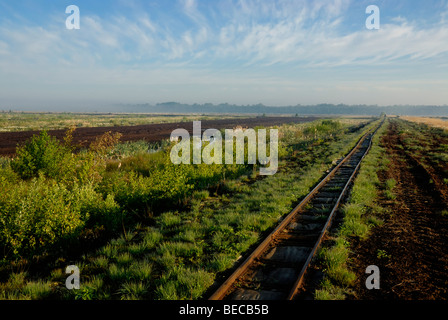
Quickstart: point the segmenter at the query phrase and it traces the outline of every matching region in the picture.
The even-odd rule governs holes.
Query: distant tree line
[[[166,102],[153,105],[148,104],[130,105],[122,105],[122,112],[169,113],[198,113],[202,114],[217,113],[229,113],[236,114],[241,113],[262,114],[266,115],[271,114],[282,114],[305,115],[315,114],[322,115],[363,115],[376,116],[385,113],[391,115],[432,116],[448,116],[448,105],[443,106],[399,105],[383,106],[369,105],[322,104],[312,105],[281,106],[277,107],[270,106],[266,106],[262,104],[250,105],[237,105],[225,103],[221,104],[214,104],[210,103],[200,104],[185,104],[174,102]]]

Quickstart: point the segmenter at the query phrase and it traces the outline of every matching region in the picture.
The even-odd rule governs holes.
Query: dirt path
[[[363,242],[359,242],[354,245],[351,268],[357,272],[358,281],[355,286],[354,299],[371,299],[380,300],[384,299],[415,300],[446,300],[448,296],[448,217],[443,216],[439,213],[447,207],[439,193],[434,187],[434,183],[430,183],[430,177],[424,168],[400,147],[402,143],[395,124],[392,121],[383,140],[388,156],[391,161],[388,171],[382,174],[381,181],[394,177],[397,182],[394,192],[397,196],[395,200],[389,201],[383,199],[383,204],[390,208],[390,213],[383,215],[384,224],[373,229],[370,238]],[[377,265],[380,270],[380,289],[366,290],[365,281],[368,276],[365,272],[367,265]]]

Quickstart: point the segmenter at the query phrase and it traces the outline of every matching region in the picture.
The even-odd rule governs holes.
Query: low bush
[[[69,190],[65,185],[46,178],[42,175],[27,182],[23,181],[13,184],[9,184],[5,181],[1,182],[0,190],[6,190],[0,200],[0,243],[5,253],[5,258],[29,257],[43,252],[57,242],[63,239],[76,238],[79,233],[85,226],[95,224],[104,224],[111,227],[117,224],[119,209],[113,198],[107,197],[104,201],[102,196],[96,192],[91,185],[75,186]]]
[[[41,173],[47,177],[57,179],[64,179],[73,175],[74,167],[72,164],[72,159],[71,150],[59,142],[55,137],[51,136],[45,131],[41,131],[39,135],[35,135],[23,145],[17,148],[16,156],[11,162],[11,168],[23,179],[30,179],[36,177]]]

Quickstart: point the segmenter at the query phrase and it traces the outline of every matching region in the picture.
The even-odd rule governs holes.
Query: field
[[[448,129],[448,122],[446,117],[441,118],[427,117],[406,116],[400,116],[401,119],[413,122],[425,124],[436,127],[444,129]]]
[[[43,130],[41,129],[52,130],[65,129],[73,126],[77,128],[88,127],[112,127],[131,126],[149,124],[156,124],[178,122],[184,122],[196,120],[234,119],[244,118],[244,115],[231,115],[227,114],[219,115],[205,115],[187,114],[183,115],[173,114],[163,114],[111,113],[52,113],[12,112],[8,112],[4,111],[0,113],[0,132],[8,132],[34,130]]]
[[[219,129],[240,126],[250,127],[261,126],[270,126],[285,123],[298,123],[315,120],[317,117],[254,117],[250,118],[239,116],[222,116],[217,119],[207,116],[194,117],[176,116],[142,117],[134,118],[130,116],[112,115],[106,117],[96,115],[91,117],[87,115],[67,114],[63,115],[64,121],[59,122],[56,116],[52,114],[46,116],[35,125],[31,119],[41,117],[37,115],[23,114],[25,119],[21,121],[17,119],[10,120],[5,116],[4,123],[8,124],[3,127],[4,132],[0,132],[0,156],[9,156],[14,155],[17,144],[25,141],[41,130],[45,129],[52,135],[61,140],[64,136],[67,128],[76,128],[73,134],[73,143],[80,148],[87,146],[99,136],[107,132],[117,132],[122,134],[121,141],[138,141],[159,142],[170,138],[171,132],[177,128],[184,128],[192,132],[192,119],[201,121],[203,129],[212,128]],[[19,127],[28,129],[18,131],[12,130],[17,128],[16,123],[23,123],[30,127]],[[123,123],[127,123],[130,125],[121,125]],[[20,119],[20,115],[15,116]]]
[[[0,246],[3,256],[0,266],[0,299],[97,300],[204,300],[231,271],[325,175],[357,142],[362,135],[379,124],[379,118],[345,117],[320,118],[287,116],[216,119],[202,120],[202,128],[275,128],[279,130],[279,167],[276,175],[259,176],[258,164],[211,164],[173,165],[168,157],[173,144],[167,140],[172,130],[181,127],[191,130],[191,121],[109,127],[70,126],[46,133],[38,130],[0,133],[0,194]],[[386,120],[374,138],[372,149],[363,162],[347,200],[338,214],[338,218],[317,257],[314,267],[327,275],[313,287],[314,299],[446,299],[448,284],[448,257],[444,247],[448,232],[448,134],[442,129],[391,117]],[[377,265],[381,271],[381,290],[367,290],[364,283],[367,265]],[[66,289],[66,268],[69,264],[79,267],[81,282],[80,289]]]

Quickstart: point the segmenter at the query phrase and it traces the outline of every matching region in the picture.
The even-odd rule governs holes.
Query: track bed
[[[222,299],[239,300],[290,300],[296,297],[304,280],[305,274],[318,247],[332,222],[334,216],[345,195],[352,180],[364,156],[368,152],[374,132],[369,132],[361,138],[356,147],[325,177],[277,227],[234,272],[209,299],[216,300]]]

